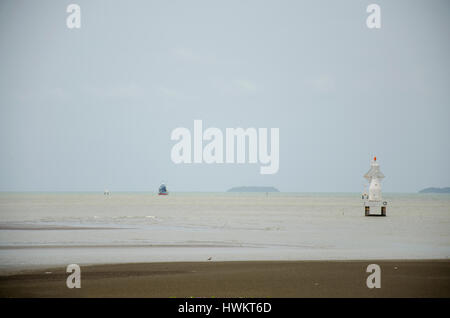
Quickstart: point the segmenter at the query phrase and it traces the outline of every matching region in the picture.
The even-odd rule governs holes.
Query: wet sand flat
[[[67,289],[66,282],[67,275],[64,267],[24,271],[17,273],[0,276],[0,297],[192,297],[369,297],[450,297],[450,260],[424,260],[410,261],[398,260],[384,261],[370,260],[366,261],[253,261],[231,262],[185,262],[117,264],[85,266],[81,265],[81,289]],[[365,271],[369,264],[378,264],[381,268],[381,289],[369,289],[366,285],[366,279],[370,274]]]

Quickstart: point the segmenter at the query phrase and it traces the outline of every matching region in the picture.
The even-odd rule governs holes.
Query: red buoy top
[[[376,161],[376,155],[374,158],[374,161]]]

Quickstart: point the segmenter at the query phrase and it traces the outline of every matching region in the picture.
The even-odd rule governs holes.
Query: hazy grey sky
[[[371,157],[376,154],[386,177],[383,184],[385,191],[414,192],[426,186],[450,186],[449,146],[450,94],[450,1],[260,1],[256,0],[184,1],[2,1],[0,5],[0,191],[104,191],[156,191],[160,181],[166,181],[171,191],[221,191],[239,185],[273,185],[284,191],[361,191]],[[259,164],[175,165],[170,158],[170,151],[175,142],[170,140],[171,131],[179,126],[193,129],[193,119],[201,119],[205,128],[212,126],[224,130],[228,127],[278,127],[280,131],[280,169],[276,175],[259,175]],[[367,29],[366,6],[375,2],[381,6],[381,29]],[[81,29],[68,29],[66,8],[72,2],[81,6]]]

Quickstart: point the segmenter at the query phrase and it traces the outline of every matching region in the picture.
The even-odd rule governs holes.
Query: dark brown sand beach
[[[437,260],[397,261],[253,261],[231,262],[185,262],[128,264],[81,266],[81,289],[67,289],[65,268],[34,270],[0,276],[0,297],[7,297],[178,297],[346,297],[450,297],[450,260]],[[369,274],[366,269],[372,262],[381,266],[381,289],[369,289],[366,285],[366,280]]]

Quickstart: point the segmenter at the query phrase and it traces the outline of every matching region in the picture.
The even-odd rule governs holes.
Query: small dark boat
[[[167,188],[165,184],[161,184],[159,188],[158,196],[159,195],[168,195],[168,193]]]

